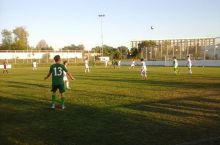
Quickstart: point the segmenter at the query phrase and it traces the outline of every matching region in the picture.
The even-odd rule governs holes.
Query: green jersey
[[[54,64],[50,66],[50,73],[52,73],[52,85],[57,85],[64,84],[63,78],[64,76],[64,71],[67,72],[68,72],[68,71],[64,65],[62,64]]]

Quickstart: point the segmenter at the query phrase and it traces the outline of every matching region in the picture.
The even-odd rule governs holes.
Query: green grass
[[[127,66],[120,69],[106,69],[99,67],[92,69],[90,74],[85,75],[83,71],[83,67],[77,66],[72,66],[68,68],[75,76],[78,79],[70,83],[72,89],[66,92],[66,110],[57,109],[53,110],[49,109],[51,96],[50,87],[50,80],[43,81],[44,76],[47,74],[49,65],[41,67],[36,71],[32,71],[30,67],[18,65],[7,75],[0,74],[0,145],[6,145],[10,144],[15,145],[27,144],[28,145],[69,145],[172,145],[220,136],[220,68],[193,68],[193,75],[187,75],[187,68],[180,68],[180,75],[173,75],[172,68],[166,67],[148,67],[149,80],[145,81],[140,79],[138,67],[133,70],[128,70]],[[206,145],[220,144],[220,139],[216,140],[209,140],[199,144]],[[60,101],[59,96],[56,101]]]

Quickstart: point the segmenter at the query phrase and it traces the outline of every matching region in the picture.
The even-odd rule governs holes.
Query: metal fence
[[[146,40],[147,41],[151,41],[155,42],[155,46],[151,47],[139,48],[139,46],[144,40],[142,41],[131,41],[131,48],[138,48],[140,49],[141,53],[141,58],[145,58],[147,60],[163,60],[167,59],[168,60],[175,56],[180,60],[184,60],[189,55],[197,60],[220,60],[220,37],[215,37],[217,38],[208,38],[188,39],[181,39],[161,40]]]

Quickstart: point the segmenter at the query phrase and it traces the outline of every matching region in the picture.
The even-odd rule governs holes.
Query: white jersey
[[[142,65],[141,69],[143,70],[147,70],[146,64],[143,60],[141,63]]]
[[[192,62],[190,58],[188,58],[187,63],[188,67],[191,68],[192,66]]]
[[[107,59],[105,62],[105,66],[107,67],[108,63]]]
[[[37,66],[37,62],[33,62],[33,67],[36,68]]]
[[[131,66],[135,66],[135,61],[133,61],[131,65]]]
[[[118,61],[118,66],[120,66],[121,65],[121,61]]]
[[[173,64],[174,62],[174,67],[177,68],[178,67],[178,63],[177,59],[174,59]]]
[[[89,68],[89,64],[88,60],[85,60],[85,68],[88,69]]]
[[[63,79],[64,81],[68,81],[67,74],[64,70],[63,72]]]

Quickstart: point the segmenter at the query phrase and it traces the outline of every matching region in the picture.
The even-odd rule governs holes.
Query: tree
[[[112,59],[121,59],[121,55],[122,56],[120,51],[117,49],[115,49],[112,53]]]
[[[131,48],[130,53],[131,57],[133,58],[137,58],[139,53],[138,48]]]
[[[40,40],[36,46],[36,49],[39,50],[48,50],[49,47],[45,40]]]
[[[13,31],[14,37],[15,35],[14,42],[15,49],[20,50],[24,50],[28,48],[28,35],[29,35],[25,28],[23,27],[16,27]]]
[[[92,51],[96,53],[101,53],[101,47],[99,46],[95,46],[97,47],[92,48]]]
[[[12,37],[12,32],[6,29],[3,29],[1,33],[2,35],[2,42],[1,49],[8,50],[12,49],[12,42],[13,44]]]
[[[84,45],[81,44],[77,46],[78,45],[71,44],[73,45],[67,46],[66,45],[63,49],[62,47],[62,50],[79,50],[83,51],[85,49]]]
[[[120,53],[120,58],[123,59],[127,58],[127,57],[129,50],[126,46],[121,46],[117,48]]]

